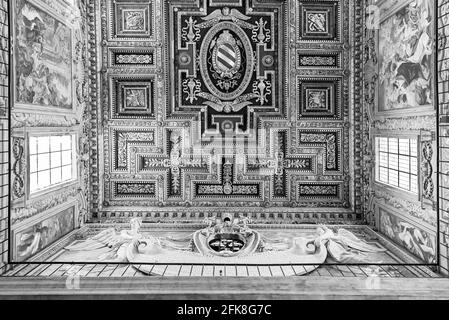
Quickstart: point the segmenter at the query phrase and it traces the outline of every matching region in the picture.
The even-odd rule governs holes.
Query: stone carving
[[[342,116],[341,95],[341,79],[339,78],[324,79],[298,78],[298,98],[299,106],[298,117],[301,119],[327,119],[340,120]]]
[[[67,188],[60,192],[46,196],[45,198],[38,199],[28,203],[26,207],[16,207],[12,209],[11,216],[11,220],[12,224],[20,222],[49,210],[57,206],[68,202],[70,199],[75,198],[79,195],[79,190],[78,186],[74,186]]]
[[[315,234],[309,237],[298,237],[293,239],[292,243],[287,243],[280,239],[267,238],[263,233],[251,229],[248,224],[251,220],[246,218],[235,219],[229,214],[225,214],[223,218],[216,221],[205,219],[206,227],[184,238],[162,237],[140,234],[141,218],[131,219],[131,229],[118,232],[113,228],[105,230],[90,238],[64,248],[70,253],[65,255],[65,259],[113,262],[129,262],[136,266],[137,270],[149,275],[153,274],[146,264],[162,261],[175,264],[200,263],[208,263],[241,265],[256,264],[262,261],[272,261],[278,264],[302,264],[315,265],[306,268],[301,274],[306,274],[313,271],[327,261],[334,261],[338,263],[368,263],[376,260],[375,254],[387,251],[376,246],[372,246],[360,239],[348,230],[340,229],[336,233],[325,226],[319,226]]]
[[[318,195],[328,197],[338,197],[339,195],[339,185],[332,185],[306,184],[301,184],[299,187],[299,195],[302,196],[306,196],[313,197]]]
[[[15,200],[23,198],[25,194],[25,161],[24,148],[25,140],[22,138],[17,138],[15,137],[11,140],[13,141],[12,150],[12,154],[14,158],[12,169],[13,177],[12,186],[13,196],[13,200]]]
[[[317,53],[312,55],[308,55],[303,53],[298,53],[298,67],[306,67],[315,68],[320,67],[333,68],[337,68],[341,66],[339,53],[331,54],[323,54]]]
[[[338,1],[314,1],[312,2],[300,2],[298,6],[298,30],[299,40],[312,41],[339,41],[341,33],[340,18],[341,3]]]
[[[422,162],[421,170],[424,182],[423,183],[423,196],[425,199],[432,200],[434,199],[435,184],[433,180],[434,171],[432,163],[433,161],[433,149],[432,142],[425,142],[422,147],[423,163]]]
[[[416,203],[400,198],[385,191],[379,190],[374,190],[374,196],[376,201],[383,202],[388,205],[396,209],[400,209],[404,214],[408,214],[433,226],[437,226],[437,217],[436,212],[431,209],[427,208],[423,209],[420,203]]]
[[[115,152],[116,156],[116,168],[122,170],[126,170],[128,167],[128,147],[130,143],[139,144],[154,145],[154,131],[150,130],[142,131],[125,131],[115,130],[116,146]]]
[[[326,170],[334,171],[338,171],[339,169],[338,148],[337,134],[333,133],[312,133],[300,132],[300,143],[302,144],[321,145],[325,145],[326,149]]]
[[[147,1],[137,0],[131,3],[126,0],[118,0],[112,1],[108,0],[109,14],[109,39],[113,41],[123,39],[124,41],[137,40],[147,40],[154,39],[155,29],[155,14],[154,1]]]

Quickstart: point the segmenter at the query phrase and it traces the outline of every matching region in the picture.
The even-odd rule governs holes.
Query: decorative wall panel
[[[201,0],[197,1],[108,1],[101,1],[101,40],[105,44],[101,56],[103,62],[101,106],[99,133],[99,161],[104,180],[97,198],[100,217],[128,216],[130,208],[146,217],[160,219],[162,211],[187,210],[189,217],[209,216],[203,210],[216,207],[251,215],[253,210],[304,211],[312,207],[333,210],[337,218],[361,217],[351,211],[349,152],[351,147],[349,122],[352,108],[349,92],[350,78],[343,68],[350,56],[342,39],[349,43],[349,18],[351,7],[349,0],[333,1],[274,1],[248,0],[226,1]],[[124,29],[126,12],[131,19],[130,26]],[[289,215],[293,219],[303,219],[305,214]],[[146,23],[154,29],[145,29]]]
[[[298,100],[299,104],[298,111],[299,120],[306,118],[318,120],[319,119],[331,119],[340,120],[342,116],[341,107],[341,94],[342,92],[341,79],[335,78],[334,79],[330,78],[298,78]]]
[[[434,110],[435,81],[434,68],[435,60],[434,35],[435,31],[434,0],[424,0],[417,3],[408,1],[404,1],[402,5],[394,7],[393,14],[383,16],[379,31],[379,112],[389,112],[404,109],[411,109],[415,111],[423,111],[425,106]]]
[[[299,40],[310,41],[339,41],[341,34],[341,1],[299,1],[298,10],[299,10],[298,19],[298,32]]]
[[[373,10],[368,12],[367,20],[379,14],[378,19],[379,26],[366,24],[364,43],[364,89],[366,144],[365,161],[371,170],[371,177],[365,179],[365,203],[367,211],[367,219],[390,238],[402,245],[427,263],[437,263],[437,247],[436,242],[438,231],[437,201],[435,185],[436,179],[436,131],[437,125],[435,107],[435,95],[433,81],[435,54],[433,38],[434,31],[435,1],[395,1],[389,0],[373,1],[369,0],[365,2]],[[376,175],[376,149],[375,137],[414,139],[418,142],[419,163],[417,168],[418,182],[415,188],[419,191],[411,193],[402,192],[399,188],[388,186],[379,182]]]
[[[155,29],[155,23],[153,1],[145,0],[135,0],[131,1],[127,0],[116,0],[110,3],[109,12],[110,36],[112,40],[126,40],[130,41],[137,40],[148,40],[154,37]]]
[[[21,262],[25,261],[43,250],[59,239],[66,235],[75,229],[77,224],[78,211],[78,206],[72,203],[71,207],[66,205],[62,208],[57,208],[40,219],[34,219],[23,225],[17,228],[13,228],[11,232],[12,236],[12,246],[13,250],[12,255],[12,261],[17,262]]]
[[[380,218],[380,231],[399,244],[407,248],[411,252],[427,263],[431,264],[435,264],[437,260],[436,246],[437,247],[435,235],[431,232],[425,231],[415,226],[414,224],[407,221],[380,208],[379,214]]]
[[[151,67],[155,66],[155,53],[154,49],[147,49],[125,48],[110,48],[110,55],[109,59],[110,63],[110,67]]]
[[[72,77],[74,70],[72,51],[74,47],[74,30],[70,21],[48,9],[46,4],[38,1],[24,0],[18,0],[15,4],[15,11],[16,18],[14,38],[15,38],[15,91],[16,109],[19,105],[26,106],[50,108],[56,111],[60,109],[67,112],[73,110],[74,88],[72,84]]]
[[[125,77],[112,77],[110,86],[112,94],[111,100],[114,107],[111,117],[116,119],[131,118],[154,118],[155,114],[154,112],[155,96],[155,81],[154,77]]]
[[[323,52],[318,54],[316,53],[309,53],[302,51],[298,51],[298,68],[342,68],[342,54],[338,52]]]
[[[24,231],[19,238],[13,238],[12,253],[18,260],[22,261],[74,229],[84,224],[88,218],[87,203],[89,196],[90,175],[89,167],[90,145],[87,137],[90,132],[89,120],[90,116],[88,107],[89,87],[88,71],[89,65],[87,50],[88,40],[87,27],[86,1],[19,0],[7,2],[11,5],[13,24],[11,39],[15,39],[11,58],[14,63],[12,72],[13,96],[10,113],[11,117],[10,143],[11,157],[11,176],[10,187],[11,195],[10,226],[11,230]],[[72,133],[76,138],[77,175],[70,181],[44,189],[37,193],[31,193],[28,167],[30,135],[58,135]],[[67,203],[77,206],[72,211],[72,220],[67,225],[64,210]],[[54,214],[53,220],[46,220],[49,214]],[[53,211],[57,207],[62,210]]]

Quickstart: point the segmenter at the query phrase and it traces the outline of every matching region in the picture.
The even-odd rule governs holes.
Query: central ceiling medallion
[[[285,2],[273,1],[261,3],[250,0],[229,3],[225,7],[223,2],[208,0],[197,4],[173,1],[169,6],[169,23],[174,31],[169,42],[170,68],[170,89],[173,94],[170,116],[175,118],[184,117],[191,119],[193,113],[200,124],[200,134],[202,138],[219,134],[244,139],[255,139],[254,131],[261,117],[280,118],[285,119],[285,104],[284,65],[286,52],[284,45],[285,26],[284,22]]]
[[[254,68],[254,57],[250,39],[242,29],[233,22],[221,22],[210,29],[206,35],[200,50],[200,70],[206,86],[211,93],[218,99],[229,101],[235,99],[243,94],[250,84]],[[208,15],[204,20],[211,19]],[[214,12],[211,16],[215,16]]]

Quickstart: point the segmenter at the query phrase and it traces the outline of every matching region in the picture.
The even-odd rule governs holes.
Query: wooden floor
[[[24,278],[0,277],[0,299],[143,299],[178,299],[225,300],[260,299],[274,300],[279,299],[299,299],[303,300],[316,299],[395,299],[440,299],[449,300],[449,279],[443,278],[414,279],[398,278],[386,278],[372,277],[368,278],[314,277],[266,278],[259,277],[233,278],[229,277],[225,278],[185,277],[176,278],[168,277],[150,277],[128,278],[121,277],[72,279],[63,277],[42,278],[28,277]]]
[[[290,277],[298,275],[322,277],[368,277],[372,276],[398,278],[429,278],[440,277],[427,266],[409,265],[326,265],[313,267],[305,265],[292,265],[278,266],[274,265],[258,266],[186,265],[149,265],[144,268],[154,275],[169,277],[283,277]],[[102,277],[144,277],[145,275],[137,270],[133,265],[125,264],[79,264],[43,263],[41,264],[21,264],[5,274],[6,277],[64,277],[75,274],[79,276],[89,278]]]

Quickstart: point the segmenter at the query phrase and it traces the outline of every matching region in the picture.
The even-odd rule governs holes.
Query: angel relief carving
[[[310,264],[316,266],[307,269],[311,272],[326,262],[349,263],[379,263],[379,253],[385,252],[385,249],[366,243],[348,230],[340,229],[336,232],[325,226],[319,226],[311,237],[298,236],[287,242],[284,238],[271,238],[262,232],[251,229],[249,225],[251,221],[247,218],[233,219],[233,215],[225,214],[222,220],[206,220],[208,226],[189,235],[179,238],[169,236],[157,237],[140,230],[142,223],[140,218],[131,219],[130,229],[118,232],[113,228],[105,230],[90,238],[68,246],[65,253],[59,257],[59,261],[88,261],[127,262],[135,264],[148,264],[160,262],[177,264],[192,263],[231,263],[237,265],[259,263],[263,261],[274,261],[278,264]],[[149,273],[145,265],[137,268],[144,273]]]

